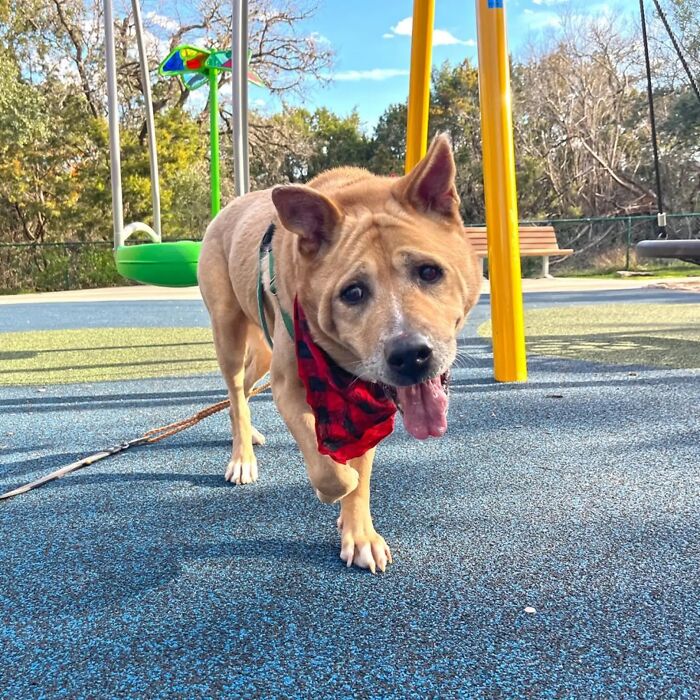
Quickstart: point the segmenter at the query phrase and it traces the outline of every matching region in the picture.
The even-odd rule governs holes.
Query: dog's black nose
[[[427,338],[417,333],[409,333],[397,336],[386,343],[384,352],[386,361],[397,377],[409,383],[417,383],[429,374],[433,350]]]

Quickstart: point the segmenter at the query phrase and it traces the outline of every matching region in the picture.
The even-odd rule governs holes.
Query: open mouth
[[[387,387],[388,394],[394,400],[402,415],[406,429],[412,436],[418,439],[443,436],[447,429],[447,412],[448,406],[449,370],[441,375],[425,381],[421,383],[408,386]]]

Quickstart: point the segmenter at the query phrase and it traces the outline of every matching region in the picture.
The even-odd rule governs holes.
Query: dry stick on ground
[[[225,409],[231,404],[228,399],[212,405],[187,418],[148,431],[140,437],[94,454],[60,468],[32,482],[0,495],[0,500],[4,500],[20,495],[51,481],[56,480],[72,472],[133,447],[155,443],[172,436],[196,424],[206,418]],[[251,389],[249,399],[271,387],[269,380]]]

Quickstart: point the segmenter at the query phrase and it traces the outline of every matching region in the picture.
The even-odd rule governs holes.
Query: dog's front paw
[[[247,484],[257,481],[258,475],[257,460],[252,453],[248,455],[232,458],[227,467],[225,475],[225,480],[238,484]]]
[[[338,520],[338,525],[341,535],[341,548],[340,557],[348,567],[353,565],[369,570],[374,574],[377,569],[384,572],[388,563],[392,563],[392,557],[390,549],[383,538],[374,529],[371,523],[354,523],[344,522],[342,516]]]

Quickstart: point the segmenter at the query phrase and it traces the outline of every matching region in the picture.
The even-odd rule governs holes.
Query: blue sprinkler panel
[[[166,72],[173,71],[182,71],[185,67],[179,52],[174,52],[161,69]]]

